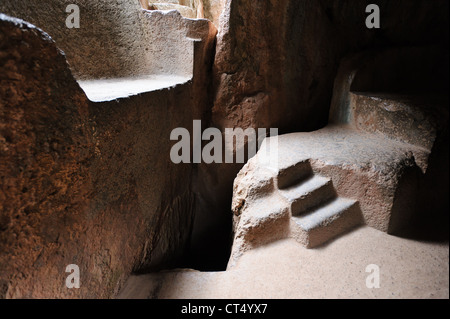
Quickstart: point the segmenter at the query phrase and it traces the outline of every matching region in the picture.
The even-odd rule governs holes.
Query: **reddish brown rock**
[[[84,247],[80,243],[80,237],[86,237],[87,224],[83,222],[93,193],[90,170],[94,147],[89,121],[89,104],[69,71],[64,57],[48,36],[36,28],[21,21],[1,16],[0,23],[0,67],[2,75],[0,89],[0,169],[1,187],[0,198],[2,226],[0,232],[1,251],[0,256],[0,274],[2,285],[2,297],[41,297],[61,294],[64,289],[65,265],[72,263],[85,263],[90,256],[78,255]],[[65,290],[65,295],[70,296],[77,292]],[[44,289],[42,282],[52,282]]]
[[[192,26],[191,36],[197,39],[194,49],[197,54],[193,80],[186,84],[124,99],[101,103],[90,103],[70,72],[64,55],[49,36],[39,29],[20,20],[0,15],[0,158],[0,291],[3,298],[106,298],[114,296],[130,272],[161,267],[170,267],[186,253],[192,228],[194,208],[194,197],[191,185],[192,165],[174,165],[170,160],[170,131],[177,127],[191,127],[192,114],[203,113],[206,92],[199,89],[204,87],[205,71],[203,63],[208,63],[215,33],[207,21]],[[78,264],[81,275],[81,289],[66,289],[66,266],[70,264]],[[191,101],[179,108],[180,101]]]

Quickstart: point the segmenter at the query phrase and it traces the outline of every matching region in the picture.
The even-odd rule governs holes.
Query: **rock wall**
[[[204,78],[208,78],[204,64],[209,62],[215,33],[206,23],[203,41],[196,42],[195,47],[200,63],[194,72],[198,77],[189,83],[129,98],[100,103],[89,102],[70,72],[64,55],[46,33],[20,20],[0,15],[0,146],[0,298],[112,298],[131,272],[171,266],[186,254],[192,227],[195,200],[191,185],[192,165],[174,165],[170,160],[170,131],[177,127],[192,127],[192,114],[202,114],[206,97]],[[64,282],[69,274],[64,271],[69,263],[80,266],[81,289],[67,289]]]
[[[449,28],[441,28],[448,23],[448,1],[377,1],[380,7],[383,27],[378,30],[365,28],[365,8],[371,1],[359,1],[349,0],[337,1],[323,0],[248,1],[228,0],[220,27],[215,64],[215,99],[213,109],[213,123],[221,128],[238,126],[243,127],[278,127],[282,132],[314,130],[326,124],[334,80],[340,60],[351,53],[383,47],[437,44],[448,49],[447,37]]]
[[[208,19],[213,22],[216,27],[219,25],[220,16],[223,10],[225,0],[149,0],[138,0],[143,8],[149,10],[171,10],[175,9],[179,11],[183,16],[190,18],[204,18]]]
[[[112,78],[139,77],[155,74],[162,74],[192,76],[193,62],[192,41],[186,38],[186,29],[182,18],[174,14],[170,19],[160,14],[149,17],[143,13],[138,1],[122,0],[77,0],[66,2],[55,0],[48,0],[42,1],[34,0],[25,2],[3,0],[0,4],[0,12],[23,19],[35,25],[49,33],[60,48],[65,52],[72,71],[77,80]],[[65,12],[68,4],[76,4],[79,8],[79,28],[66,28],[66,20],[73,11]]]
[[[367,29],[365,25],[366,14],[365,9],[372,1],[346,0],[278,0],[256,1],[227,0],[219,28],[214,67],[214,98],[210,125],[221,129],[239,127],[244,128],[279,128],[279,134],[294,132],[317,130],[327,124],[335,79],[342,59],[358,52],[390,47],[436,45],[448,52],[448,1],[431,1],[385,0],[377,1],[381,11],[382,29]],[[220,227],[231,227],[229,220],[233,181],[243,164],[201,166],[199,170],[200,186],[204,203],[197,213],[202,218],[196,227],[202,233],[218,236]],[[223,234],[217,241],[230,242],[228,234]],[[212,247],[207,245],[197,250],[201,251]]]
[[[226,0],[203,0],[204,15],[207,19],[211,20],[214,24],[217,28],[220,24],[220,17],[224,8],[224,7]]]
[[[2,18],[1,79],[1,166],[3,212],[0,221],[0,234],[4,250],[0,255],[0,294],[7,297],[108,297],[113,295],[129,272],[152,269],[159,265],[170,265],[172,259],[184,252],[192,230],[190,253],[193,265],[199,268],[220,268],[226,265],[230,244],[232,183],[243,164],[176,166],[170,163],[168,135],[174,127],[192,128],[192,119],[202,119],[205,127],[212,126],[222,129],[235,127],[278,128],[280,133],[315,130],[327,124],[334,83],[341,60],[357,52],[395,46],[436,45],[448,49],[448,14],[448,1],[379,0],[383,29],[369,31],[365,26],[365,6],[373,1],[343,0],[273,0],[255,1],[228,0],[210,2],[224,7],[220,22],[214,64],[211,60],[211,47],[215,34],[209,28],[206,45],[194,43],[194,78],[192,83],[127,99],[98,104],[89,103],[76,84],[55,45],[34,28]],[[50,33],[64,50],[75,76],[82,79],[85,73],[75,70],[89,70],[97,77],[137,74],[152,62],[141,58],[148,39],[138,1],[99,1],[85,0],[75,1],[83,10],[92,5],[85,19],[91,27],[83,31],[64,29],[65,7],[57,0],[23,2],[1,1],[0,11],[27,18]],[[86,286],[77,291],[69,291],[64,287],[65,265],[79,262]],[[67,41],[72,31],[79,32],[75,42]]]

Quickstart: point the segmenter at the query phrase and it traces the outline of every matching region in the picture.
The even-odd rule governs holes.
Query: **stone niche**
[[[214,99],[212,111],[212,124],[220,128],[232,127],[279,128],[280,134],[296,132],[308,132],[320,129],[336,119],[334,112],[340,110],[345,117],[347,107],[337,107],[341,93],[350,92],[350,87],[345,89],[338,87],[347,83],[344,74],[339,71],[346,59],[363,51],[374,52],[386,50],[398,50],[401,54],[393,54],[385,61],[386,73],[379,69],[382,61],[366,64],[362,63],[355,68],[362,69],[353,83],[362,89],[377,90],[374,84],[389,84],[385,77],[404,70],[409,72],[400,73],[401,79],[409,79],[408,83],[417,86],[419,77],[407,78],[412,74],[418,74],[432,64],[439,74],[448,70],[448,1],[430,1],[388,0],[376,1],[381,10],[383,23],[381,30],[370,30],[365,27],[365,8],[371,1],[343,0],[274,0],[270,1],[227,1],[219,29],[214,67]],[[218,234],[220,228],[215,226],[215,221],[221,217],[222,223],[229,222],[229,209],[231,202],[233,182],[242,165],[202,165],[200,169],[200,183],[203,190],[202,203],[208,203],[199,208],[203,224],[198,226],[210,234],[204,238]],[[431,188],[440,194],[440,198],[445,198],[445,181]],[[378,70],[378,83],[365,81],[364,78],[372,79],[372,71],[366,73],[366,69]],[[440,53],[435,60],[430,54],[433,50],[423,50],[417,48],[434,46]],[[203,251],[212,247],[207,240],[197,239],[203,246]],[[415,62],[421,56],[426,59],[424,64]],[[427,70],[423,75],[423,79],[428,79],[431,73]],[[402,64],[396,64],[402,57],[409,56]],[[221,238],[226,242],[230,235],[224,234]],[[447,54],[447,62],[439,62]],[[395,63],[397,68],[388,72]],[[396,78],[391,77],[390,85]],[[431,168],[436,172],[441,169]]]

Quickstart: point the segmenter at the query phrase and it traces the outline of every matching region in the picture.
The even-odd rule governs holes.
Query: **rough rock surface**
[[[435,142],[437,137],[448,122],[448,109],[445,108],[448,103],[448,97],[432,95],[415,97],[404,95],[399,95],[376,93],[352,92],[350,95],[350,106],[352,115],[351,122],[357,129],[369,132],[383,134],[388,138],[415,145],[428,151],[431,151]],[[417,160],[421,160],[419,154]]]
[[[176,10],[184,17],[193,19],[197,18],[197,12],[192,8],[185,6],[177,4],[167,3],[152,3],[150,7],[151,10]]]
[[[89,259],[98,259],[98,265],[111,259],[108,249],[92,251],[92,256],[77,255],[84,245],[80,245],[79,238],[88,236],[83,222],[93,190],[89,177],[94,145],[89,125],[89,105],[67,67],[64,57],[48,36],[34,26],[0,15],[0,69],[2,74],[0,88],[0,167],[1,189],[0,194],[1,216],[0,239],[0,297],[33,297],[58,295],[63,293],[65,264],[76,263],[88,263]],[[104,273],[106,282],[114,273]],[[39,282],[51,283],[45,289]],[[75,293],[67,290],[64,295],[68,296]]]
[[[236,1],[228,0],[226,4],[218,35],[217,52],[215,67],[216,94],[213,111],[214,124],[221,128],[226,127],[279,127],[281,133],[294,130],[301,131],[317,129],[327,123],[333,84],[340,60],[351,53],[372,48],[389,47],[393,42],[397,46],[421,45],[435,43],[445,46],[448,30],[438,27],[448,21],[448,1],[425,1],[413,2],[405,0],[390,1],[386,0],[377,2],[383,14],[384,29],[378,31],[370,30],[365,27],[365,7],[371,2],[348,0],[339,1],[325,0],[306,0]]]
[[[211,51],[215,33],[206,25],[197,28],[197,35],[203,35],[195,44],[197,65],[194,69],[194,78],[190,83],[129,98],[102,103],[90,103],[70,72],[64,55],[46,33],[20,20],[0,15],[0,148],[0,248],[0,296],[8,298],[97,298],[114,296],[131,272],[157,267],[169,267],[186,253],[192,228],[195,200],[191,185],[192,166],[175,166],[170,160],[169,134],[174,127],[191,127],[193,115],[204,113],[206,96],[204,80],[208,77],[206,65],[211,64]],[[81,289],[67,289],[65,267],[70,264],[78,264],[81,274]]]
[[[66,28],[66,19],[70,13],[66,13],[67,3],[56,0],[46,0],[42,1],[34,0],[26,2],[3,0],[0,4],[0,12],[22,19],[34,24],[48,33],[65,53],[76,80],[85,80],[136,77],[160,74],[186,76],[192,77],[194,45],[192,39],[197,39],[187,34],[186,22],[177,11],[161,13],[142,10],[138,1],[120,0],[75,0],[70,3],[80,6],[80,28]]]
[[[206,18],[213,22],[216,27],[219,26],[219,20],[226,0],[149,0],[140,0],[141,5],[144,9],[151,10],[178,10],[184,17],[191,18]]]
[[[33,267],[37,267],[32,275],[18,269],[30,269],[35,256],[21,254],[33,250],[28,242],[17,247],[7,245],[8,254],[0,254],[3,260],[19,260],[1,272],[0,292],[7,297],[64,296],[71,294],[63,286],[65,264],[82,259],[82,271],[92,286],[80,289],[79,296],[111,296],[129,272],[165,263],[164,259],[176,256],[189,237],[193,201],[191,192],[195,192],[194,245],[204,261],[217,256],[226,265],[231,222],[229,211],[235,176],[243,165],[198,165],[192,177],[191,168],[173,167],[168,159],[166,138],[173,127],[191,127],[193,118],[205,120],[204,125],[220,127],[278,127],[281,133],[314,130],[326,125],[334,80],[342,58],[364,50],[371,50],[393,45],[406,46],[436,44],[448,50],[448,16],[448,1],[382,0],[378,2],[383,14],[383,30],[369,30],[364,27],[365,7],[370,1],[295,0],[242,1],[226,0],[217,43],[213,86],[207,71],[212,65],[210,48],[215,34],[211,28],[196,27],[204,31],[208,46],[194,40],[194,74],[192,83],[123,100],[97,104],[88,103],[69,74],[64,76],[55,71],[66,67],[53,65],[47,74],[35,64],[37,73],[14,74],[15,65],[30,66],[35,62],[13,52],[27,48],[27,41],[12,41],[18,47],[0,51],[0,67],[8,77],[2,85],[1,106],[7,129],[1,133],[2,161],[2,174],[13,180],[12,184],[21,185],[20,167],[11,163],[41,159],[60,147],[55,160],[63,162],[41,167],[36,163],[37,176],[25,177],[24,183],[31,183],[32,191],[44,189],[54,181],[58,186],[58,172],[70,171],[75,184],[72,198],[61,200],[62,204],[82,201],[81,226],[70,221],[70,212],[55,216],[53,208],[47,210],[51,217],[50,226],[41,230],[39,223],[30,229],[69,249],[57,248],[53,254],[48,244]],[[94,77],[110,77],[139,74],[151,64],[156,69],[173,72],[172,65],[190,69],[190,65],[180,54],[184,49],[164,39],[165,33],[156,33],[160,46],[177,52],[174,63],[164,63],[164,59],[140,60],[149,43],[145,26],[146,15],[135,1],[115,0],[74,0],[82,9],[82,30],[65,29],[65,5],[56,0],[36,1],[4,1],[0,1],[0,11],[24,17],[45,28],[65,51],[72,70],[79,79],[90,71]],[[328,165],[327,156],[319,154],[326,161],[311,162],[317,172],[327,176],[346,176],[333,181],[338,192],[365,197],[358,183],[377,186],[379,163],[371,164],[378,154],[368,152],[361,162],[345,168]],[[34,94],[41,105],[52,102],[46,115],[35,104],[29,107],[37,114],[14,122],[18,115],[3,108],[22,94]],[[18,236],[10,230],[12,220],[20,230],[30,228],[28,223],[11,219],[17,211],[37,220],[41,214],[23,209],[30,203],[26,197],[24,203],[11,206],[0,220],[0,237]],[[411,169],[412,177],[427,165],[417,154],[427,153],[421,149],[407,153],[401,146],[391,165]],[[60,100],[51,100],[54,93],[68,95],[68,113],[74,114],[76,108],[89,109],[70,120],[59,114],[48,121],[66,132],[60,136],[56,129],[48,130],[40,119],[62,109]],[[90,154],[75,154],[59,144],[44,146],[34,152],[33,142],[39,146],[41,135],[44,142],[47,135],[56,140],[71,137],[81,139],[76,150],[88,148]],[[375,203],[385,195],[390,199],[380,209],[385,212],[392,203],[390,196],[400,174],[387,174],[380,183],[389,187],[367,198]],[[22,150],[9,132],[22,126],[40,138],[36,141],[25,138],[26,145]],[[51,234],[64,223],[78,227],[67,236]],[[59,205],[59,201],[42,199],[60,194],[61,193],[38,194],[37,204]],[[51,64],[37,49],[38,62],[46,66]],[[66,81],[73,83],[74,90],[59,92]],[[375,216],[374,224],[385,227],[388,220]],[[337,144],[343,145],[348,136],[336,134]],[[73,128],[86,130],[83,138],[73,133]],[[159,22],[164,26],[164,14],[154,12]],[[8,158],[11,149],[21,152],[16,158]],[[186,39],[186,33],[176,27],[176,34]],[[369,143],[383,145],[384,139],[374,139]],[[391,168],[381,162],[381,169],[388,173]],[[193,177],[193,189],[180,181],[190,181]],[[16,191],[5,198],[18,200]],[[22,85],[33,81],[38,83],[30,88]],[[56,170],[47,178],[48,166]],[[40,41],[29,46],[46,47]],[[363,179],[369,173],[373,184]],[[43,269],[42,262],[55,268]],[[41,285],[56,277],[47,287]],[[349,155],[356,151],[349,144]],[[23,109],[32,103],[26,99]],[[277,216],[286,216],[282,208]],[[214,94],[207,96],[212,85]],[[17,81],[23,75],[28,81]],[[313,141],[313,147],[323,146]],[[374,147],[385,156],[383,149]],[[157,139],[165,143],[154,144]],[[350,135],[350,141],[358,141]]]
[[[330,178],[338,196],[350,199],[348,206],[335,202],[329,206],[307,212],[306,216],[294,217],[298,207],[291,206],[291,235],[306,246],[311,246],[316,226],[327,225],[325,233],[341,233],[345,230],[333,222],[325,223],[313,216],[330,216],[334,206],[343,208],[342,212],[332,217],[349,216],[357,217],[356,209],[352,208],[354,204],[360,207],[364,222],[368,225],[384,232],[397,233],[408,227],[415,215],[418,202],[427,192],[423,186],[429,165],[430,155],[448,127],[448,93],[441,83],[448,83],[448,73],[439,70],[448,64],[448,51],[442,41],[432,46],[422,38],[423,32],[415,40],[420,46],[381,47],[350,54],[343,59],[336,75],[329,119],[331,125],[313,132],[282,135],[277,139],[279,145],[275,166],[260,163],[268,157],[262,149],[242,170],[235,181],[232,209],[239,222],[234,223],[235,239],[229,266],[233,266],[239,256],[260,239],[249,241],[243,234],[248,229],[263,227],[251,219],[255,212],[266,207],[268,213],[286,205],[272,200],[274,191],[285,192],[284,188],[298,185],[287,193],[293,194],[309,183],[302,175],[304,163],[309,162],[314,173]],[[272,167],[276,187],[272,190],[258,189],[260,195],[256,197],[250,193],[243,192],[242,188],[254,189],[267,180],[267,169]],[[246,116],[235,116],[237,108],[222,108],[232,112],[223,114],[217,118],[243,120]],[[389,37],[395,38],[401,30],[389,29]],[[352,17],[352,9],[341,7],[342,11]],[[302,205],[311,200],[301,195]],[[292,226],[301,225],[303,229],[298,232]],[[354,35],[364,42],[364,35]],[[280,237],[286,236],[285,231],[280,231]],[[278,216],[271,216],[273,224]],[[336,46],[334,54],[340,55]],[[398,8],[399,1],[391,9]],[[313,199],[322,196],[308,196]],[[256,116],[248,116],[254,121]],[[275,237],[270,233],[267,238]],[[393,17],[388,15],[385,21]],[[325,10],[329,16],[331,11]]]
[[[407,47],[435,44],[448,53],[448,1],[433,1],[385,0],[377,2],[382,12],[383,28],[379,30],[370,30],[365,27],[365,8],[371,1],[339,0],[300,0],[240,1],[227,0],[220,22],[214,66],[214,96],[211,125],[220,128],[248,127],[261,128],[277,127],[280,134],[317,130],[327,124],[334,83],[342,59],[357,52],[375,50],[392,46]],[[197,213],[203,221],[202,230],[216,234],[220,232],[220,228],[215,226],[215,221],[222,220],[219,227],[227,223],[234,179],[243,165],[232,165],[200,166],[199,178],[204,199]],[[222,241],[228,242],[229,234],[223,234]],[[419,70],[414,65],[411,69]],[[208,246],[198,250],[209,249]]]
[[[424,188],[419,187],[424,181],[429,165],[430,155],[443,128],[448,126],[448,111],[430,98],[426,108],[415,105],[415,101],[401,96],[396,99],[391,96],[348,93],[351,100],[350,104],[342,103],[341,108],[349,107],[347,111],[334,113],[346,113],[351,122],[330,125],[320,130],[307,133],[295,133],[267,139],[258,154],[246,164],[235,180],[232,209],[237,220],[234,224],[235,237],[229,267],[233,266],[246,250],[282,238],[291,236],[308,248],[317,246],[359,224],[359,208],[366,224],[384,232],[397,233],[410,227],[414,218],[420,198],[424,196]],[[290,234],[280,227],[270,230],[265,225],[283,222],[283,217],[271,213],[289,208],[292,217]],[[330,178],[338,195],[351,200],[333,199],[327,188],[326,180],[308,177],[310,171]],[[275,200],[278,191],[291,203],[290,207],[285,203]],[[321,197],[326,204],[326,198],[331,196],[332,202],[327,205],[318,205]],[[249,231],[257,234],[256,238],[246,236]],[[277,152],[267,152],[273,144]],[[439,116],[434,115],[433,108]],[[261,215],[268,216],[262,220]]]
[[[238,175],[235,181],[232,209],[237,220],[234,224],[235,239],[233,244],[232,255],[229,265],[233,266],[238,258],[255,242],[261,242],[261,238],[249,240],[243,236],[249,228],[262,228],[258,219],[252,221],[253,216],[288,207],[291,215],[295,215],[294,206],[290,207],[284,203],[273,200],[274,194],[297,183],[299,176],[304,175],[299,168],[308,162],[314,172],[331,179],[338,195],[358,201],[364,222],[368,225],[384,232],[393,232],[408,225],[415,206],[415,199],[418,195],[418,184],[427,167],[427,162],[430,151],[407,143],[387,139],[384,135],[365,132],[348,125],[334,125],[309,133],[295,133],[275,137],[278,141],[278,151],[274,156],[278,157],[272,164],[265,160],[265,144],[256,156],[250,160]],[[349,225],[357,225],[358,216],[355,211]],[[306,240],[303,234],[297,235],[294,230],[291,234],[302,242]],[[260,236],[264,238],[275,237],[271,233],[261,231]],[[269,222],[274,223],[279,217],[271,215]],[[329,225],[327,232],[334,232],[334,228],[339,226]],[[288,233],[277,230],[281,237],[287,237]],[[415,157],[423,161],[416,162]],[[319,198],[324,195],[313,195]],[[274,184],[279,186],[268,187]]]
[[[213,22],[216,27],[219,27],[220,23],[220,19],[222,12],[223,12],[226,0],[204,0],[203,2],[204,14],[205,18],[207,18]]]

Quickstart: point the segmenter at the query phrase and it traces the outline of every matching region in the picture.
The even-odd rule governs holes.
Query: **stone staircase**
[[[235,180],[233,197],[234,229],[235,235],[229,267],[233,266],[238,258],[247,250],[265,245],[283,238],[293,238],[306,248],[315,248],[361,224],[365,224],[381,231],[392,233],[407,223],[414,209],[414,200],[419,179],[427,170],[429,156],[438,132],[448,121],[448,110],[444,108],[446,100],[436,96],[432,99],[393,95],[350,92],[348,123],[331,124],[319,131],[288,134],[276,137],[275,156],[269,150],[273,138],[266,139],[257,155],[246,164]],[[425,117],[424,109],[428,110]]]
[[[258,157],[254,157],[249,163],[246,170],[239,174],[235,183],[235,196],[233,200],[233,208],[235,215],[235,237],[232,254],[229,265],[233,266],[236,260],[248,249],[259,247],[284,238],[292,238],[302,245],[307,248],[315,248],[361,224],[363,220],[359,204],[356,200],[345,198],[338,196],[331,179],[314,173],[309,160],[304,160],[291,165],[280,165],[275,171],[257,166]],[[254,174],[245,174],[250,171],[258,173]],[[244,190],[239,196],[239,189]]]
[[[345,198],[338,197],[335,190],[331,179],[313,173],[311,166],[308,161],[304,161],[291,166],[291,170],[284,170],[282,175],[277,178],[277,187],[279,192],[286,200],[289,204],[291,218],[290,231],[292,237],[296,239],[299,243],[308,248],[314,248],[360,224],[362,221],[357,201]]]

